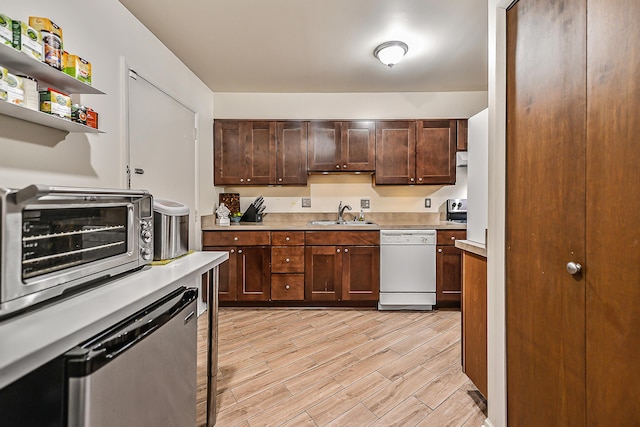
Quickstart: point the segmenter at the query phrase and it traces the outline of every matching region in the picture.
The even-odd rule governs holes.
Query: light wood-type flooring
[[[430,426],[434,427],[451,426],[480,427],[486,417],[486,402],[461,369],[460,311],[417,312],[397,311],[310,309],[236,309],[224,308],[220,310],[217,427],[290,426]],[[198,426],[205,426],[206,366],[206,314],[199,317],[198,396]]]

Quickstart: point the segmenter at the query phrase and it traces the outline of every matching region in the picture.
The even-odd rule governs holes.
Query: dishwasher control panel
[[[436,245],[436,230],[380,230],[380,245]]]

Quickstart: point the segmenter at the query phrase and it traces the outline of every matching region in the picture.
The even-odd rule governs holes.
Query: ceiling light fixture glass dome
[[[408,47],[407,44],[401,41],[389,41],[384,43],[383,43],[376,47],[373,53],[375,57],[379,59],[383,64],[388,66],[391,68],[401,60],[405,56],[408,51]]]

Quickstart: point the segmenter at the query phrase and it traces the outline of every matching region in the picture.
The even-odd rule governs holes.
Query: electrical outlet
[[[370,207],[370,199],[361,199],[360,201],[360,205],[361,209],[369,209]]]
[[[308,207],[310,208],[311,206],[311,198],[302,198],[302,206],[303,208]]]
[[[430,208],[431,206],[431,199],[429,198],[425,198],[425,208]]]

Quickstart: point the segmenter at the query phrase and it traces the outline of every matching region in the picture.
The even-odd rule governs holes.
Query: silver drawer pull
[[[288,259],[287,257],[285,260],[286,263],[289,263],[290,261],[289,257]]]
[[[289,284],[288,286],[287,284],[285,287],[286,290],[289,290],[290,288]]]
[[[290,241],[290,237],[286,237],[285,240],[286,241]]]

